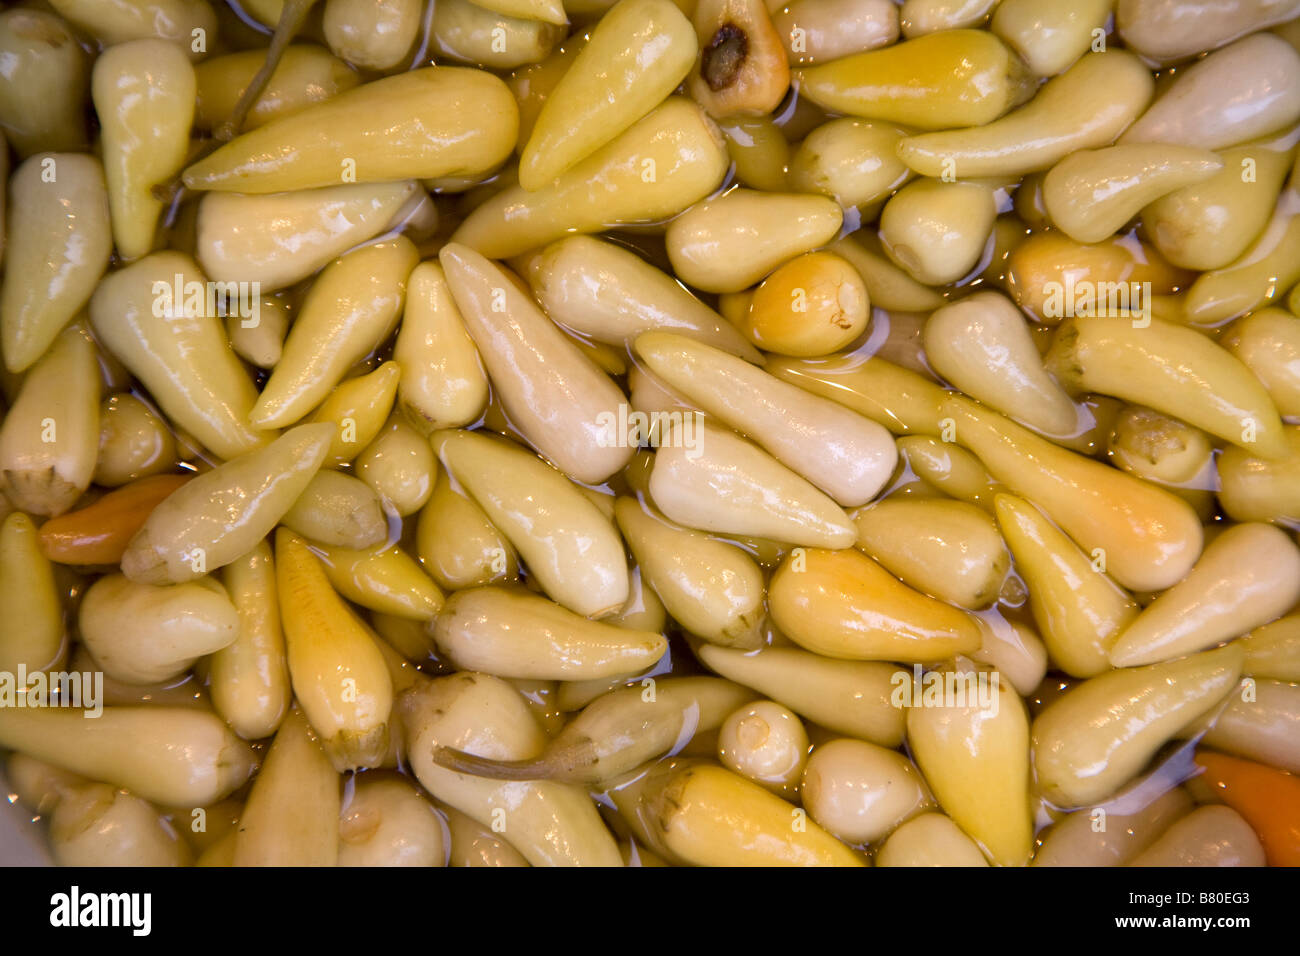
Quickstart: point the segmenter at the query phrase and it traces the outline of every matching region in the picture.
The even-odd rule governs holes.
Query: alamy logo
[[[154,296],[152,313],[155,317],[170,319],[205,316],[217,317],[234,316],[240,318],[242,328],[256,328],[260,323],[260,282],[227,282],[186,280],[182,274],[176,273],[171,284],[163,280],[154,281],[151,288]]]
[[[685,449],[687,459],[697,459],[703,451],[700,446],[703,433],[703,413],[696,411],[649,412],[630,411],[628,405],[620,404],[617,412],[605,411],[597,415],[596,424],[601,428],[596,439],[600,447],[673,447]]]
[[[148,936],[151,931],[151,894],[147,892],[123,893],[81,893],[80,888],[74,884],[68,893],[56,893],[51,898],[50,926],[72,928],[81,927],[126,927],[131,929],[134,936]]]
[[[90,672],[35,671],[29,674],[25,665],[20,663],[16,672],[0,671],[0,708],[41,708],[54,707],[82,709],[85,718],[98,718],[103,713],[103,672]]]
[[[975,708],[996,717],[1000,704],[1000,673],[996,671],[957,670],[924,672],[921,664],[914,664],[912,675],[900,670],[891,675],[891,704],[897,708]]]
[[[1045,298],[1042,308],[1043,317],[1057,319],[1079,317],[1115,317],[1132,316],[1134,328],[1145,328],[1151,324],[1151,282],[1094,282],[1087,280],[1076,280],[1068,273],[1064,282],[1046,282],[1043,287]]]

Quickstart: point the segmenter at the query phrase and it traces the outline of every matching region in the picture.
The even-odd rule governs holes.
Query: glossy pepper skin
[[[1240,813],[1257,832],[1264,847],[1269,866],[1300,867],[1300,777],[1253,762],[1201,749],[1196,755],[1195,763],[1203,772],[1200,781],[1210,789],[1216,797]]]
[[[111,565],[119,562],[130,540],[143,524],[156,505],[188,481],[191,476],[167,474],[142,478],[113,491],[87,507],[53,518],[43,524],[40,529],[41,547],[47,558],[58,563],[76,565]]]
[[[266,193],[344,184],[483,174],[502,163],[514,147],[518,130],[518,108],[505,83],[485,71],[442,66],[417,70],[377,80],[246,133],[189,167],[184,174],[185,185],[193,189]]]

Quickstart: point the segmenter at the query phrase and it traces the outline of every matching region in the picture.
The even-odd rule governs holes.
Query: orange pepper
[[[1200,779],[1225,804],[1240,813],[1258,834],[1265,850],[1268,866],[1300,867],[1300,777],[1271,767],[1209,751],[1198,751],[1194,761],[1206,771]]]
[[[128,543],[157,505],[192,477],[188,475],[166,474],[138,479],[110,492],[87,507],[52,518],[42,525],[39,532],[41,546],[47,558],[54,562],[72,565],[110,565],[119,563]]]

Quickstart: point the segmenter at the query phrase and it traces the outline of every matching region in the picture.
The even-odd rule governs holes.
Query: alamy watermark
[[[1076,280],[1068,273],[1064,282],[1045,282],[1042,290],[1045,296],[1041,311],[1044,317],[1057,319],[1077,317],[1116,317],[1131,316],[1135,328],[1149,327],[1151,320],[1151,282],[1095,282],[1088,280]]]
[[[915,664],[912,673],[897,670],[891,677],[891,705],[897,708],[976,708],[993,716],[997,715],[1000,704],[1000,675],[999,671],[957,670],[925,672],[920,664]]]
[[[51,926],[58,928],[129,928],[134,936],[148,936],[151,932],[152,893],[146,892],[97,893],[81,891],[78,885],[72,885],[67,893],[57,893],[50,897],[51,910],[49,920]]]
[[[85,718],[97,718],[102,715],[104,699],[104,674],[98,671],[74,672],[58,671],[36,671],[29,673],[25,665],[20,663],[16,672],[0,671],[0,708],[58,708],[81,709]]]
[[[221,317],[234,316],[239,318],[243,328],[255,328],[260,325],[261,282],[231,281],[227,282],[187,280],[178,272],[170,283],[164,280],[156,280],[150,288],[154,296],[152,312],[155,317],[170,319],[201,316]]]
[[[671,447],[684,449],[687,458],[693,460],[702,454],[703,414],[697,411],[645,412],[630,410],[626,404],[619,404],[617,412],[603,411],[597,415],[596,423],[601,429],[596,439],[600,447]]]

